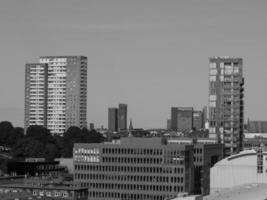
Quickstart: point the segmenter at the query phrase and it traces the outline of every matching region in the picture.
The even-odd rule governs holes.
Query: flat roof
[[[75,187],[70,186],[72,187],[64,186],[59,186],[51,184],[52,185],[42,185],[38,186],[40,185],[24,184],[3,184],[5,185],[0,185],[0,188],[4,188],[21,189],[37,189],[54,190],[80,190],[87,189],[85,190],[89,189],[87,187],[73,186]]]
[[[267,199],[267,184],[263,184],[253,183],[251,184],[247,184],[231,188],[232,189],[226,189],[215,192],[212,194],[204,197],[203,200],[262,200]]]

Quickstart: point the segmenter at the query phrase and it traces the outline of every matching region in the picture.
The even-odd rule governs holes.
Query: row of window
[[[130,163],[147,164],[161,164],[162,162],[162,158],[148,158],[132,157],[103,157],[102,160],[103,163]]]
[[[134,149],[124,148],[103,148],[102,152],[104,153],[102,154],[125,154],[142,155],[162,155],[163,151],[162,149],[140,149],[132,148]]]
[[[150,200],[159,200],[170,199],[174,197],[175,196],[167,195],[155,195],[151,194],[129,193],[109,192],[102,192],[93,191],[89,192],[89,197],[98,198],[107,199],[116,198],[114,199],[129,200],[143,199]]]
[[[173,174],[171,173],[178,174],[183,174],[184,173],[184,169],[181,167],[177,167],[173,168],[169,167],[148,167],[130,166],[118,166],[100,165],[102,166],[96,165],[80,165],[76,164],[75,166],[75,170],[87,171],[104,172],[116,172],[139,173],[166,173]]]
[[[75,174],[75,179],[82,180],[87,180],[91,182],[95,180],[98,181],[117,181],[136,182],[142,182],[142,183],[146,182],[169,183],[183,183],[183,177],[178,177],[158,176],[152,176],[132,175],[126,175],[120,174],[122,175],[106,174],[83,174],[77,173],[79,174]],[[182,174],[177,174],[180,175],[184,175]]]
[[[179,186],[175,185],[176,186],[164,185],[155,185],[151,184],[147,185],[141,184],[129,184],[111,183],[83,183],[82,186],[87,187],[89,187],[90,190],[94,190],[98,189],[103,190],[128,190],[147,191],[166,192],[183,192],[184,188],[183,186]]]

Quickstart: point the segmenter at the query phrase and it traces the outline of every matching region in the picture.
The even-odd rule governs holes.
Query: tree
[[[7,121],[3,121],[1,122],[0,123],[0,145],[6,145],[6,140],[10,133],[14,128],[12,124],[13,123],[11,123]]]

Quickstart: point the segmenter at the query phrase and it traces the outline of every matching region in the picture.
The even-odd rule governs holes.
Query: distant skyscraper
[[[194,111],[193,114],[193,128],[196,128],[194,129],[199,130],[203,128],[203,115],[202,111]]]
[[[54,134],[63,134],[65,130],[71,126],[86,127],[87,125],[86,119],[87,101],[87,58],[83,56],[47,56],[43,57],[40,57],[40,64],[26,64],[26,74],[25,97],[25,130],[28,126],[36,124],[46,126]],[[44,113],[43,123],[36,118],[36,113]],[[44,111],[40,108],[39,110],[35,110],[36,105],[38,104],[43,107]],[[48,71],[44,73],[44,68]],[[38,89],[33,85],[37,85]],[[34,67],[35,65],[39,67]]]
[[[172,107],[171,110],[171,129],[175,131],[183,132],[184,131],[188,131],[192,129],[193,127],[193,108],[191,107]]]
[[[108,111],[108,130],[114,132],[114,131],[118,131],[118,109],[116,108],[109,108]]]
[[[242,70],[243,62],[242,58],[218,57],[210,58],[209,75],[209,137],[214,139],[225,144],[225,154],[228,155],[238,152],[242,149],[243,133],[244,107],[243,97],[244,85],[244,81],[243,74]]]
[[[252,121],[248,120],[247,128],[250,133],[267,133],[267,121]]]
[[[94,130],[95,129],[94,124],[95,123],[90,123],[89,125],[89,129],[92,130]]]
[[[118,113],[118,129],[121,130],[127,130],[127,104],[119,104]]]

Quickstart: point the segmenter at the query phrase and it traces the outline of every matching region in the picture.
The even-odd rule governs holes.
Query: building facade
[[[34,63],[30,63],[25,65],[25,116],[24,120],[25,125],[25,129],[32,125],[38,125],[47,126],[47,98],[48,76],[48,65],[46,64]]]
[[[188,131],[192,130],[193,126],[193,108],[191,107],[172,107],[171,110],[171,127],[173,131],[176,131],[181,132]]]
[[[118,129],[121,130],[127,130],[128,126],[127,128],[127,104],[119,104],[118,111]]]
[[[200,130],[204,128],[203,119],[203,112],[201,111],[193,111],[193,128],[196,130]]]
[[[128,138],[121,138],[110,143],[94,144],[74,144],[74,181],[84,187],[89,187],[89,198],[93,200],[108,199],[146,199],[161,200],[176,197],[178,193],[186,192],[190,194],[194,193],[194,178],[193,155],[193,146],[185,144],[169,144],[160,138],[137,138],[132,137]]]
[[[195,138],[181,138],[177,137],[176,139],[175,137],[173,138],[168,139],[168,143],[179,144],[192,144],[194,147],[194,185],[194,194],[208,195],[210,192],[210,168],[214,166],[214,164],[223,159],[223,144],[215,144],[208,140],[209,139]]]
[[[116,108],[109,108],[108,111],[108,130],[112,132],[117,132],[118,130],[118,109]]]
[[[87,103],[87,58],[83,56],[44,56],[39,59],[40,64],[26,64],[26,74],[25,97],[25,130],[31,125],[35,124],[44,126],[50,130],[52,134],[63,134],[67,128],[71,126],[86,127],[87,125],[86,117]],[[42,106],[40,109],[31,111],[31,109],[35,104]],[[43,122],[37,117],[37,113],[44,113]],[[45,110],[41,112],[38,110]]]
[[[247,126],[248,132],[253,133],[267,133],[267,121],[250,121],[249,119]]]
[[[245,184],[267,183],[267,155],[266,148],[258,148],[250,150],[246,150],[234,155],[228,157],[220,161],[214,165],[211,169],[211,193],[227,189]]]
[[[214,139],[220,142],[225,144],[225,154],[228,155],[239,152],[242,148],[243,135],[244,107],[244,89],[243,66],[243,62],[242,58],[218,57],[214,57],[209,60],[210,64],[209,69],[209,133],[209,137]]]

